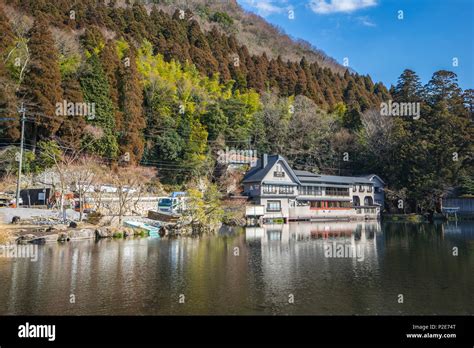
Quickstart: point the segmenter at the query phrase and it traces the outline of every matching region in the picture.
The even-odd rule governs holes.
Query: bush
[[[233,24],[233,20],[227,13],[223,12],[216,12],[210,17],[211,21],[219,23],[225,26],[225,27],[229,27]]]
[[[103,215],[98,212],[92,212],[87,215],[86,223],[87,222],[94,225],[100,224],[99,223]]]
[[[113,238],[115,238],[119,239],[123,238],[123,233],[121,232],[117,232],[113,234]]]

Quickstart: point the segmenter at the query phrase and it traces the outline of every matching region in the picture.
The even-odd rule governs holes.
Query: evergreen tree
[[[216,140],[219,136],[225,133],[227,127],[228,121],[226,115],[220,107],[220,105],[216,103],[217,104],[211,104],[208,108],[206,112],[203,116],[203,121],[202,119],[203,124],[206,128],[208,133],[208,140],[212,141]]]
[[[57,133],[61,143],[66,147],[70,149],[77,149],[81,148],[81,141],[84,134],[86,123],[86,117],[77,115],[65,115],[62,123]],[[62,83],[63,95],[63,99],[69,103],[83,103],[84,100],[80,84],[75,73],[70,75],[63,77]]]
[[[435,72],[426,87],[427,97],[427,101],[432,105],[442,102],[446,103],[451,109],[451,111],[458,112],[462,112],[464,111],[462,95],[462,91],[457,82],[457,75],[452,72],[444,70]]]
[[[61,76],[59,66],[59,55],[47,23],[45,19],[39,18],[35,22],[30,32],[29,48],[31,56],[31,60],[28,73],[25,80],[25,90],[26,98],[29,102],[28,111],[36,116],[31,133],[26,137],[35,142],[37,139],[50,138],[55,135],[63,121],[64,116],[56,113],[56,104],[62,102]]]
[[[102,156],[109,158],[115,158],[118,154],[118,145],[116,137],[116,132],[114,114],[114,109],[109,92],[110,90],[106,75],[100,63],[99,57],[94,53],[87,59],[86,66],[86,71],[82,76],[80,81],[85,101],[89,103],[93,103],[95,107],[95,116],[88,118],[88,123],[100,129],[101,131],[91,147],[92,151]]]
[[[474,121],[474,89],[468,89],[466,90],[465,90],[463,95],[464,101],[464,103],[469,113],[472,120]]]
[[[423,93],[423,88],[421,84],[420,80],[417,74],[413,71],[409,69],[405,69],[399,78],[397,84],[394,88],[392,93],[394,101],[401,102],[413,102],[420,101],[422,97]]]
[[[120,63],[118,53],[118,47],[128,47],[127,41],[119,40],[120,41],[109,40],[100,52],[100,61],[108,80],[109,88],[109,94],[110,94],[114,109],[114,117],[116,129],[121,129],[123,121],[123,113],[120,107],[119,98],[119,70]]]
[[[120,147],[122,153],[128,153],[132,163],[138,163],[143,155],[144,143],[142,133],[146,125],[142,106],[143,100],[143,96],[142,87],[136,66],[135,55],[132,49],[129,48],[119,54],[119,58],[121,59],[119,91],[120,91],[120,108],[123,115],[123,121],[119,127],[120,137]]]
[[[11,26],[9,20],[4,11],[4,7],[0,4],[0,53],[2,54],[2,58],[4,58],[5,58],[4,54],[5,54],[6,49],[10,47],[14,42],[15,38],[15,34],[14,34]],[[1,61],[1,63],[3,63],[3,59]]]
[[[15,42],[15,37],[9,21],[4,12],[3,6],[0,3],[0,114],[7,116],[10,118],[18,118],[18,120],[10,121],[0,121],[0,138],[9,141],[15,141],[20,137],[19,124],[19,118],[16,108],[18,103],[16,98],[15,91],[14,82],[10,75],[4,62],[7,58],[8,54],[13,47]]]

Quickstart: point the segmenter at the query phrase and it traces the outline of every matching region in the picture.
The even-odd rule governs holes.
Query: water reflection
[[[323,222],[317,223],[295,223],[240,229],[225,227],[220,235],[200,238],[111,240],[74,242],[63,245],[49,244],[39,248],[38,261],[0,259],[0,314],[299,314],[474,314],[473,292],[474,288],[474,223],[466,222],[455,224],[416,224],[365,222]],[[363,251],[363,259],[352,257],[327,257],[325,248],[333,243]],[[404,294],[405,302],[402,306],[396,301],[399,293]],[[178,297],[185,294],[186,302],[180,305]],[[75,296],[75,303],[70,302],[71,295]],[[459,252],[453,257],[453,247]],[[288,302],[291,294],[295,303]]]
[[[325,301],[329,303],[328,298],[333,297],[333,292],[338,291],[341,296],[352,296],[350,286],[336,289],[348,281],[365,281],[368,286],[372,278],[377,276],[379,270],[378,253],[378,242],[383,245],[383,241],[376,241],[382,238],[382,228],[380,222],[376,221],[360,222],[344,222],[298,223],[267,225],[260,227],[249,227],[245,229],[245,240],[251,251],[252,257],[249,266],[251,273],[260,278],[256,280],[264,292],[263,297],[268,308],[273,308],[273,313],[284,313],[289,310],[287,301],[290,294],[294,295],[297,300],[307,303],[317,309],[316,313],[327,312]],[[325,248],[334,244],[351,247],[362,252],[362,260],[355,257],[332,258],[325,255]],[[309,292],[305,289],[315,290]]]
[[[299,250],[300,246],[296,247],[294,244],[301,244],[302,248],[310,248],[314,249],[316,253],[324,253],[323,247],[331,243],[344,244],[348,244],[354,249],[360,250],[372,260],[376,260],[377,256],[377,234],[381,235],[382,231],[381,225],[379,221],[372,221],[368,222],[353,222],[297,223],[268,225],[264,225],[260,227],[247,227],[245,230],[245,238],[248,245],[260,245],[262,250],[262,259],[265,260],[264,254],[275,249],[289,250],[291,244],[291,251]]]

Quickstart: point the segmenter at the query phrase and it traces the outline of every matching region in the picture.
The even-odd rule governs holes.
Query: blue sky
[[[374,81],[382,81],[388,86],[396,83],[398,77],[406,67],[414,70],[420,77],[423,83],[427,83],[435,71],[443,69],[454,71],[458,76],[458,82],[463,89],[474,88],[474,0],[236,0],[244,9],[258,14],[271,23],[283,28],[286,33],[293,37],[306,40],[342,64],[346,56],[351,68],[362,74],[369,74]],[[399,11],[403,11],[403,19],[398,19]],[[453,58],[457,58],[458,66],[453,66]],[[289,19],[291,10],[295,19]]]

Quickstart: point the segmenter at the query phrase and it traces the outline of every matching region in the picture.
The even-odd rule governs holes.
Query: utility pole
[[[24,106],[24,103],[22,103],[20,109],[18,110],[21,115],[22,115],[21,120],[21,136],[20,151],[20,155],[18,159],[19,164],[17,181],[16,196],[16,201],[15,203],[16,207],[19,207],[20,197],[20,192],[22,168],[23,149],[24,143],[24,136],[25,120],[25,116],[26,110]]]

